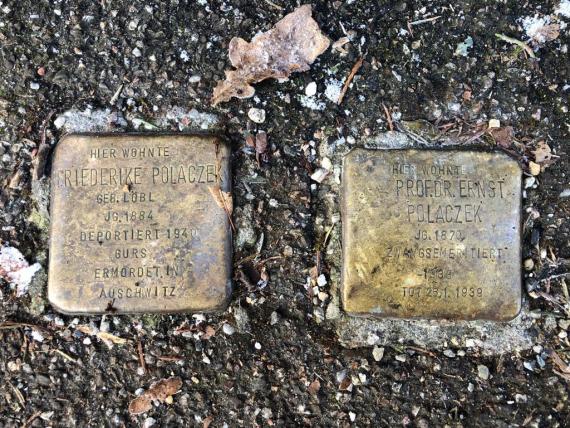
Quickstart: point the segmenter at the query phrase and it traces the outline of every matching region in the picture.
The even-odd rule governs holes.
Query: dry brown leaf
[[[514,136],[514,132],[512,126],[505,126],[507,127],[492,128],[487,131],[494,139],[497,144],[502,147],[506,148],[510,147],[513,141]]]
[[[551,358],[561,372],[568,374],[570,374],[570,365],[569,365],[563,361],[561,357],[554,351],[551,351],[551,355],[550,353]]]
[[[179,391],[182,386],[182,380],[178,377],[172,377],[167,379],[163,379],[152,384],[151,385],[148,390],[138,397],[131,401],[129,405],[129,414],[136,415],[144,413],[148,411],[152,408],[152,401],[165,402],[170,397]]]
[[[265,153],[267,149],[268,142],[267,141],[267,133],[264,131],[259,131],[256,136],[255,141],[255,147],[256,153],[261,154]]]
[[[308,70],[316,58],[328,48],[330,41],[321,31],[316,21],[312,17],[311,5],[304,5],[299,7],[275,24],[271,30],[255,36],[249,43],[242,38],[234,37],[229,44],[229,57],[232,65],[236,70],[225,70],[226,79],[218,83],[214,90],[211,102],[214,106],[221,102],[229,101],[232,97],[243,98],[252,97],[255,92],[252,84],[269,78],[284,79],[294,72],[300,72]]]
[[[209,428],[210,424],[212,423],[214,419],[211,415],[207,417],[203,420],[203,428]]]
[[[215,201],[218,206],[226,211],[230,216],[233,211],[233,199],[231,193],[222,191],[220,187],[216,185],[217,186],[211,186],[208,188]]]
[[[352,382],[350,378],[348,376],[341,381],[339,386],[339,390],[344,391],[349,389],[352,384]]]
[[[209,340],[211,337],[215,336],[216,331],[215,330],[212,326],[208,325],[205,329],[205,330],[201,338],[205,340]]]
[[[255,140],[253,135],[251,134],[247,134],[246,139],[246,145],[250,147],[255,148]]]
[[[312,382],[311,382],[308,388],[308,392],[311,394],[316,395],[320,389],[321,387],[320,381],[317,379],[316,379]]]
[[[553,362],[557,367],[560,370],[554,370],[555,373],[570,382],[570,365],[569,365],[563,361],[561,357],[554,351],[551,351],[550,356],[550,357]]]
[[[540,44],[554,40],[558,38],[560,34],[560,25],[556,23],[551,23],[553,24],[548,24],[536,29],[532,35],[532,42],[536,44]]]

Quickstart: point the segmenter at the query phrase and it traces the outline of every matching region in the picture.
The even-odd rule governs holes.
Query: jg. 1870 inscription
[[[228,210],[220,205],[216,193],[230,191],[229,162],[229,148],[214,137],[178,135],[144,136],[139,135],[107,136],[71,135],[63,139],[56,148],[52,169],[51,234],[48,295],[51,302],[58,310],[68,313],[137,312],[172,312],[188,310],[215,310],[225,306],[231,290],[230,276],[231,250]]]
[[[520,253],[520,168],[515,161],[502,154],[471,152],[420,150],[358,150],[351,151],[344,161],[342,198],[343,230],[343,275],[342,296],[344,309],[351,314],[366,314],[387,317],[509,320],[517,315],[521,306]]]

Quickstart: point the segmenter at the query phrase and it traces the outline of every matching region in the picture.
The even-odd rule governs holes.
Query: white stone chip
[[[266,118],[266,114],[265,110],[251,107],[248,111],[248,115],[249,119],[256,123],[260,124],[264,122]]]
[[[378,362],[381,361],[384,355],[384,348],[382,347],[375,346],[372,351],[372,353],[374,360]]]
[[[316,82],[311,82],[306,86],[305,91],[305,95],[310,97],[316,95],[317,91],[317,86]]]
[[[478,377],[483,380],[488,380],[490,376],[490,373],[488,367],[484,365],[478,365],[477,370],[478,368]]]

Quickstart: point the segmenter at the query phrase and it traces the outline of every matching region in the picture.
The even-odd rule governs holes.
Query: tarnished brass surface
[[[342,185],[342,216],[343,240],[342,297],[344,309],[350,314],[405,318],[510,320],[517,315],[521,306],[520,246],[521,172],[517,163],[503,154],[474,152],[419,150],[372,150],[356,149],[345,156]]]
[[[229,148],[214,137],[181,135],[126,135],[69,135],[56,146],[51,175],[51,228],[48,296],[55,309],[67,313],[210,311],[224,308],[231,292],[231,236],[227,212],[213,196],[211,192],[230,192]]]

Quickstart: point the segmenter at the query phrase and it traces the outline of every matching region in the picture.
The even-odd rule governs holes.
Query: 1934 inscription
[[[502,154],[450,151],[414,150],[367,150],[357,149],[345,157],[343,177],[343,273],[342,296],[344,309],[351,314],[366,314],[387,317],[509,320],[516,316],[521,307],[520,260],[520,170],[516,162]]]
[[[102,136],[72,135],[65,138],[57,146],[52,169],[52,220],[48,295],[53,305],[64,313],[100,313],[112,306],[114,312],[172,312],[188,310],[214,310],[225,306],[230,289],[230,237],[228,213],[216,203],[211,190],[229,192],[229,148],[213,137],[180,135],[142,136]]]

